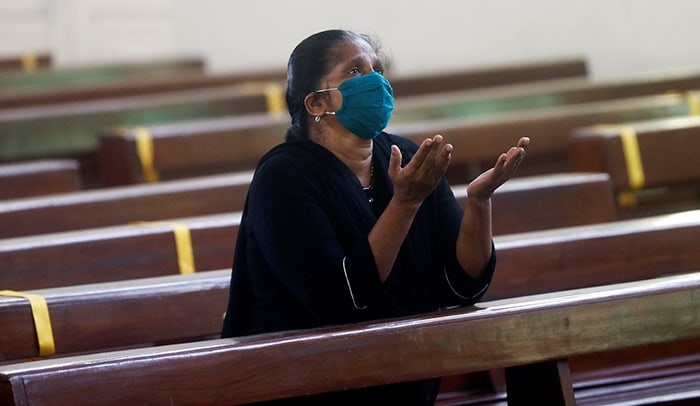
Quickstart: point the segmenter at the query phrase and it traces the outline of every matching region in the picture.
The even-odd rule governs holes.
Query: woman
[[[495,254],[492,242],[490,198],[495,189],[512,176],[526,153],[527,137],[498,157],[495,166],[469,184],[466,209],[459,206],[444,178],[453,148],[439,134],[418,144],[384,132],[393,108],[393,90],[382,74],[382,64],[368,38],[349,31],[331,30],[314,34],[297,45],[289,58],[287,100],[292,122],[284,143],[272,149],[260,160],[247,198],[235,252],[230,295],[222,336],[227,337],[348,323],[429,312],[450,306],[474,304],[486,291],[495,268]],[[330,394],[311,399],[333,404],[390,398],[397,404],[433,404],[437,390],[437,381],[431,380]]]

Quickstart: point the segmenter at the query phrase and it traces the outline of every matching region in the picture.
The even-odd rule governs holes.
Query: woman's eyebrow
[[[367,59],[361,56],[358,56],[354,58],[347,62],[345,66],[348,68],[356,67],[360,67],[365,63]],[[373,57],[370,65],[373,66],[380,66],[382,65],[380,59],[375,57],[374,59]]]

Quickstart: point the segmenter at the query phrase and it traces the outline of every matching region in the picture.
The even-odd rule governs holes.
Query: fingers
[[[391,145],[391,153],[388,171],[391,178],[397,175],[401,170],[401,165],[402,155],[400,149],[395,145]]]
[[[525,149],[529,146],[530,140],[530,138],[528,137],[522,137],[518,140],[517,147],[519,147]]]
[[[419,170],[424,164],[428,164],[429,167],[435,167],[437,162],[437,166],[440,167],[449,162],[450,157],[453,147],[452,145],[443,142],[444,139],[442,135],[438,134],[431,138],[426,138],[421,144],[417,152],[411,160],[411,165],[415,170]]]

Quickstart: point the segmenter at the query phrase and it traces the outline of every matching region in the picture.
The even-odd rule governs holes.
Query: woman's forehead
[[[337,55],[336,64],[343,64],[355,60],[359,60],[368,59],[374,62],[379,59],[373,47],[368,42],[361,38],[351,38],[339,44]]]

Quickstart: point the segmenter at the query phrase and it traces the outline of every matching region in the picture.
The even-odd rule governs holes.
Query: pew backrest
[[[80,165],[78,161],[65,159],[63,160],[53,159],[24,162],[0,164],[0,200],[30,197],[61,193],[75,192],[82,189],[82,182],[80,174]]]
[[[165,342],[181,342],[217,336],[220,331],[228,297],[228,288],[230,281],[230,269],[192,274],[158,277],[97,284],[88,284],[41,290],[23,291],[44,298],[48,307],[56,355],[137,346],[147,346]],[[4,330],[0,337],[0,362],[35,356],[39,354],[37,334],[44,334],[36,330],[30,305],[26,299],[0,295],[0,317]]]
[[[113,225],[121,225],[139,221],[153,221],[166,219],[219,213],[242,210],[249,184],[252,177],[252,172],[241,172],[233,174],[218,175],[153,184],[135,185],[84,191],[41,197],[8,200],[0,202],[0,239],[19,236]]]
[[[135,128],[104,128],[99,135],[98,159],[101,184],[107,186],[140,183],[147,181],[173,179],[254,168],[258,161],[269,149],[283,142],[286,130],[289,126],[289,117],[280,115],[259,114],[237,117]],[[153,145],[148,156],[138,146],[145,141]]]
[[[179,90],[212,88],[244,83],[256,82],[274,83],[283,86],[286,79],[286,72],[283,68],[270,70],[208,74],[197,72],[146,78],[127,78],[105,83],[95,83],[88,85],[42,89],[27,91],[7,93],[0,95],[0,108],[22,107],[63,102],[82,101],[129,95],[139,95],[169,92]],[[401,97],[412,95],[508,85],[517,83],[538,82],[567,78],[587,78],[587,62],[582,58],[561,58],[557,59],[525,62],[465,69],[439,73],[392,76],[391,71],[387,73],[397,96]]]
[[[53,87],[64,88],[74,86],[82,86],[95,83],[102,83],[130,77],[153,78],[179,74],[187,72],[200,74],[204,73],[204,61],[197,57],[181,57],[141,62],[135,62],[119,64],[107,64],[78,66],[69,68],[62,68],[40,69],[23,72],[3,73],[0,77],[0,89],[6,92],[12,90],[44,89]]]

